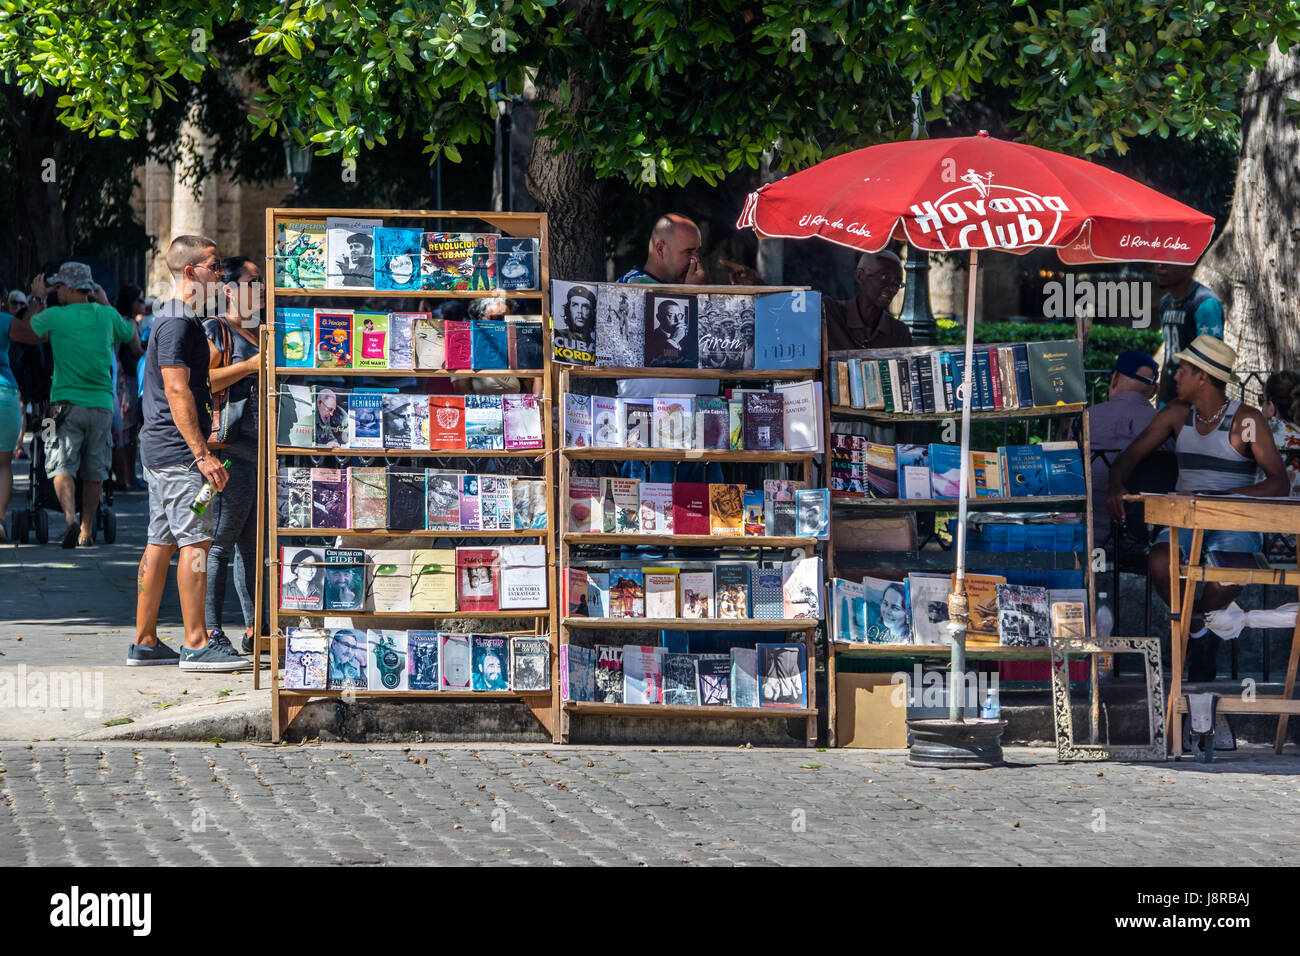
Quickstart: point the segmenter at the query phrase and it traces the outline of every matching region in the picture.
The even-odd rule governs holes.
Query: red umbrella
[[[981,131],[977,136],[891,143],[847,153],[765,186],[750,195],[737,224],[769,238],[821,238],[868,252],[881,251],[894,238],[929,251],[970,251],[970,261],[965,368],[973,369],[973,318],[979,249],[1023,253],[1032,248],[1054,247],[1063,262],[1148,261],[1194,264],[1208,245],[1214,229],[1214,219],[1113,171],[1086,161],[1026,145],[998,140]],[[964,382],[958,393],[962,404],[961,462],[956,552],[956,582],[950,616],[955,623],[952,674],[965,674],[965,565],[970,423],[969,390]],[[951,720],[962,721],[961,694],[951,693]]]

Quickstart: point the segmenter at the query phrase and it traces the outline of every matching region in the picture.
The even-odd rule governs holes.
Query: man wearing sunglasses
[[[858,295],[848,300],[823,300],[823,306],[829,350],[877,349],[912,346],[912,336],[907,326],[888,312],[888,305],[903,284],[903,266],[898,256],[888,251],[865,253],[859,259],[854,277]]]

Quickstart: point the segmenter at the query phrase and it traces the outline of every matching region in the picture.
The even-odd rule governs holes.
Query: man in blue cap
[[[1141,350],[1129,350],[1118,356],[1109,384],[1109,400],[1087,409],[1091,447],[1095,455],[1092,466],[1093,516],[1094,547],[1100,547],[1110,534],[1111,524],[1106,502],[1110,463],[1118,454],[1129,446],[1137,435],[1141,434],[1158,412],[1151,402],[1158,384],[1159,367],[1153,357]]]

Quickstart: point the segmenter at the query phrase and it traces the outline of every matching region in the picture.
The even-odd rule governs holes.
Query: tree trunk
[[[10,132],[15,172],[21,185],[17,229],[10,231],[10,267],[15,273],[9,280],[25,291],[31,279],[43,263],[66,256],[71,252],[71,236],[60,186],[72,172],[68,160],[67,138],[73,134],[57,122],[54,93],[46,93],[42,99],[26,98],[12,92],[5,100],[12,112],[7,127]]]
[[[1300,48],[1287,55],[1274,46],[1264,67],[1253,72],[1243,98],[1241,148],[1228,224],[1201,260],[1196,278],[1219,294],[1225,312],[1225,342],[1237,350],[1237,369],[1270,371],[1295,367],[1300,346],[1300,314],[1293,282],[1300,269],[1300,207],[1294,181],[1296,156],[1300,153],[1300,125],[1285,113],[1286,98],[1300,98]],[[1246,399],[1257,404],[1262,381],[1247,381]]]
[[[539,210],[548,214],[549,242],[549,275],[555,278],[605,280],[603,201],[604,189],[591,168],[576,151],[559,149],[554,138],[537,133],[533,140],[527,174],[527,187]],[[599,44],[604,24],[604,4],[585,0],[567,0],[560,5],[562,13],[575,8],[579,14],[569,29],[581,30],[594,44]],[[575,70],[566,77],[573,99],[562,110],[567,113],[576,113],[584,109],[592,94],[591,85]],[[537,92],[538,99],[556,101],[558,87],[566,78],[558,76],[538,76]],[[537,123],[539,130],[549,121],[550,108],[538,112]]]

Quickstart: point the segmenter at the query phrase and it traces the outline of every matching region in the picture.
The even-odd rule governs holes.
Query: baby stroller
[[[26,544],[33,532],[38,543],[44,544],[49,542],[48,509],[62,515],[62,507],[58,500],[53,481],[46,473],[46,458],[40,423],[47,417],[47,406],[42,404],[32,436],[29,450],[31,465],[27,494],[26,507],[15,506],[8,526],[11,538],[16,543]],[[97,536],[101,535],[104,543],[111,544],[116,540],[116,519],[112,508],[114,484],[110,476],[103,483],[100,503],[95,517],[94,528]],[[78,510],[82,499],[82,480],[77,478],[75,492]]]

